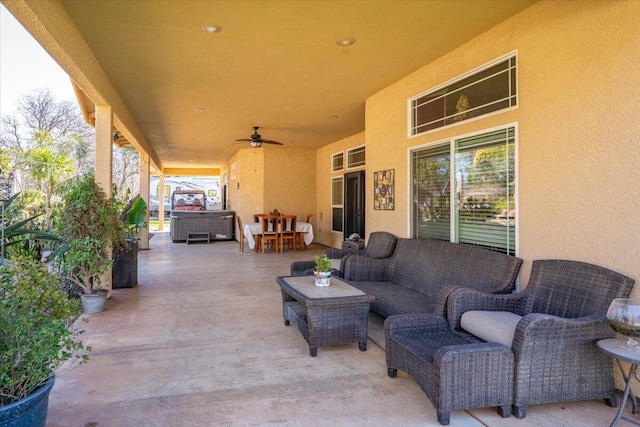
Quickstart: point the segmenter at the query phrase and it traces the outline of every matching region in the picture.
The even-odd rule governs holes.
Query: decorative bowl
[[[617,298],[613,300],[608,309],[606,317],[612,329],[618,333],[628,337],[627,346],[633,348],[638,348],[638,343],[634,338],[640,338],[640,300],[627,298]]]

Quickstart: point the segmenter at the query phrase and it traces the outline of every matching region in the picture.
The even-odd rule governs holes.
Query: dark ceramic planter
[[[48,400],[50,392],[54,384],[55,376],[52,375],[51,379],[42,387],[38,391],[27,397],[11,404],[4,406],[0,406],[0,427],[45,427],[46,423],[48,408]]]
[[[131,247],[128,251],[120,253],[114,255],[114,263],[112,271],[112,286],[114,289],[119,288],[133,288],[137,283],[138,270],[137,265],[137,259],[139,244],[137,239],[126,239]]]

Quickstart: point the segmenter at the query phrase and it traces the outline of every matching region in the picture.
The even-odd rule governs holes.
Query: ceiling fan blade
[[[237,139],[234,141],[243,142],[251,142],[252,140],[253,139],[249,139],[243,138],[245,139]]]
[[[261,142],[268,144],[280,145],[284,145],[283,143],[276,141],[264,139],[261,139]]]

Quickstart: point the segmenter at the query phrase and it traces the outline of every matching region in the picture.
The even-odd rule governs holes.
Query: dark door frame
[[[352,233],[358,233],[363,239],[365,235],[365,170],[353,172],[344,174],[344,230],[343,232],[345,241]]]

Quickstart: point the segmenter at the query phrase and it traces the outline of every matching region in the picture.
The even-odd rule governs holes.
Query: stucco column
[[[165,175],[160,173],[159,177],[158,200],[159,198],[158,221],[159,221],[158,228],[159,231],[163,231],[164,227],[164,197],[166,196],[164,193],[164,183]]]
[[[95,136],[96,140],[94,173],[96,182],[104,191],[109,198],[112,194],[112,155],[113,133],[113,119],[111,106],[105,106],[95,105]],[[112,271],[110,268],[101,278],[103,287],[108,290],[108,296],[110,296],[112,288]],[[111,246],[111,242],[109,242],[107,250],[110,258],[112,253]]]
[[[149,206],[150,184],[150,159],[148,155],[141,152],[139,155],[139,168],[140,166],[139,180],[140,196],[144,199],[147,206]],[[140,229],[140,244],[139,248],[144,250],[149,249],[149,226]],[[149,211],[147,210],[145,216],[145,220],[148,224],[149,218]]]

